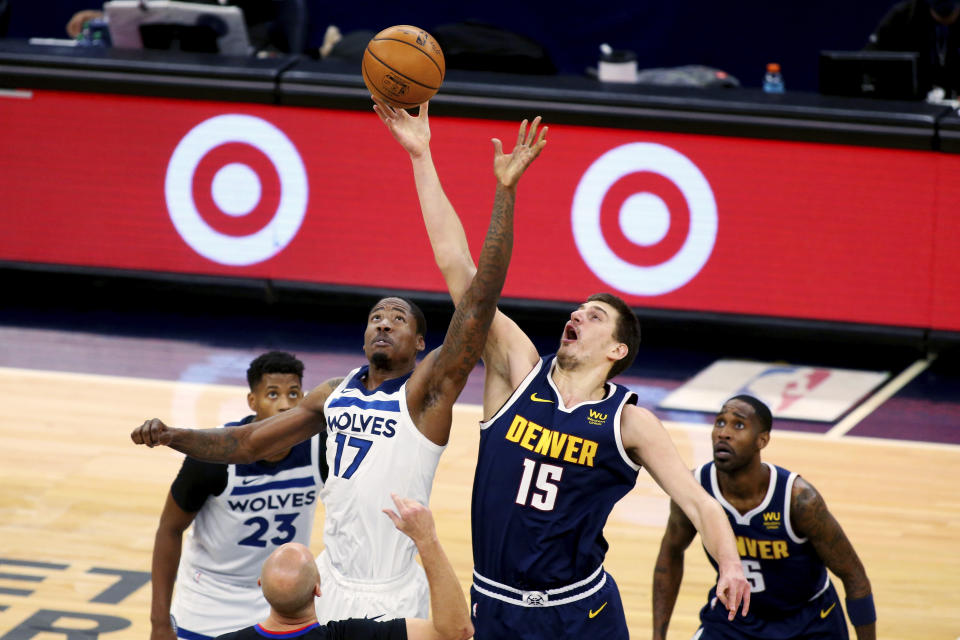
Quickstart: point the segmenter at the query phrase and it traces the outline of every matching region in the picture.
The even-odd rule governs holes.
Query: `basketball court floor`
[[[159,417],[177,426],[214,426],[246,415],[244,373],[250,360],[267,349],[288,349],[305,361],[307,389],[362,364],[362,315],[350,323],[328,309],[315,318],[279,319],[263,315],[245,317],[240,303],[213,317],[182,311],[61,309],[49,306],[0,309],[0,640],[71,638],[144,638],[149,636],[149,568],[154,535],[163,500],[182,459],[175,451],[132,446],[128,433],[146,418]],[[808,351],[786,344],[753,351],[745,340],[725,342],[721,335],[711,349],[683,344],[641,346],[637,364],[622,378],[661,418],[690,467],[710,459],[710,411],[658,407],[675,392],[702,393],[688,384],[719,359],[762,360],[786,378],[779,382],[784,399],[810,390],[808,369],[848,368],[882,374],[867,392],[851,398],[836,418],[777,420],[764,459],[798,472],[819,489],[856,548],[872,582],[879,616],[878,637],[888,640],[953,639],[960,637],[960,497],[960,374],[955,353],[922,354],[912,350],[827,348]],[[668,499],[642,470],[636,487],[615,509],[604,531],[610,545],[606,566],[620,586],[633,637],[649,636],[652,570],[668,511]],[[469,506],[480,416],[481,372],[477,369],[461,397],[449,446],[441,460],[431,499],[440,534],[465,589],[471,574]],[[687,551],[685,576],[669,637],[690,638],[714,575],[697,542]],[[565,316],[557,314],[555,336],[547,332],[536,340],[545,354],[556,344]],[[322,509],[317,514],[312,548],[322,550]],[[443,337],[434,326],[427,343],[435,347]]]

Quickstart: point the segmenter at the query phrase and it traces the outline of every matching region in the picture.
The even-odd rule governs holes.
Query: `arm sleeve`
[[[328,622],[327,627],[329,640],[407,640],[406,625],[406,619],[399,618],[383,622],[366,619],[351,619]]]
[[[318,464],[321,480],[326,483],[329,471],[326,455],[326,442],[327,444],[326,432],[324,431],[317,435],[319,439],[318,454]]]
[[[190,457],[186,457],[177,476],[171,486],[171,495],[178,506],[186,512],[194,513],[200,510],[209,495],[219,495],[226,488],[227,480],[227,468],[225,464],[211,463],[199,461]]]

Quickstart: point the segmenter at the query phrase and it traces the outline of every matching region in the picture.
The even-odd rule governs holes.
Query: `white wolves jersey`
[[[539,362],[496,415],[481,426],[480,447],[472,499],[472,532],[476,589],[489,593],[491,584],[505,585],[510,589],[561,590],[565,586],[603,575],[600,570],[608,545],[601,533],[613,505],[635,485],[639,467],[627,457],[621,441],[620,422],[623,405],[636,402],[635,393],[608,381],[604,398],[567,408],[549,375],[556,359],[550,355]]]
[[[363,383],[369,367],[364,366],[351,372],[326,400],[324,410],[327,426],[326,454],[329,473],[320,497],[325,507],[324,543],[331,565],[346,578],[358,581],[387,582],[409,571],[415,562],[416,545],[405,535],[398,531],[381,509],[396,509],[389,494],[393,493],[428,504],[435,472],[443,447],[432,442],[418,430],[410,417],[406,402],[406,383],[408,375],[386,381],[375,390],[369,392]]]
[[[277,463],[228,464],[226,488],[218,495],[209,495],[198,512],[188,533],[181,560],[181,575],[187,567],[191,574],[200,572],[222,583],[255,588],[264,560],[277,546],[289,542],[299,542],[309,547],[318,492],[323,483],[320,474],[320,437],[315,437],[294,446],[286,457]]]

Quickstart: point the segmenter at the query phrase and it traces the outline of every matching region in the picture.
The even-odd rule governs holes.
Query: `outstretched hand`
[[[412,539],[418,546],[422,543],[437,539],[433,517],[429,508],[413,499],[402,498],[392,493],[390,493],[398,512],[388,509],[382,510],[393,522],[396,528]]]
[[[169,445],[173,437],[173,429],[164,424],[161,420],[155,418],[146,421],[131,433],[131,438],[134,444],[143,444],[151,447],[165,445]]]
[[[716,596],[728,611],[728,620],[733,621],[742,602],[742,615],[746,616],[749,610],[750,596],[750,585],[741,571],[733,571],[729,572],[721,570],[718,579],[716,590]],[[735,565],[739,568],[739,564]]]
[[[547,142],[545,137],[548,130],[546,126],[541,129],[538,136],[537,131],[542,118],[538,115],[528,127],[528,122],[525,118],[520,126],[516,145],[510,154],[504,154],[501,141],[495,137],[492,141],[495,149],[494,168],[494,173],[500,183],[506,187],[514,187],[527,168],[540,153]]]
[[[411,156],[417,157],[429,150],[430,135],[428,112],[428,102],[424,102],[419,108],[418,116],[412,116],[405,109],[392,107],[374,96],[374,110],[390,131],[393,136]]]

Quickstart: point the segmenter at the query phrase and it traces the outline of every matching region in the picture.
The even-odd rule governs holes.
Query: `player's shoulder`
[[[824,499],[817,489],[809,482],[800,475],[796,475],[790,491],[790,501],[792,517],[799,520],[815,519],[820,517],[827,509]]]
[[[658,417],[650,410],[635,404],[626,404],[623,408],[622,416],[621,420],[624,426],[641,428],[646,427],[662,427],[662,424]]]
[[[793,475],[794,477],[791,489],[791,496],[794,501],[800,500],[804,500],[808,501],[820,497],[820,494],[814,486],[802,476],[798,474],[793,474],[789,471],[780,467],[775,467],[776,470],[786,476]]]

